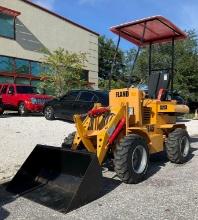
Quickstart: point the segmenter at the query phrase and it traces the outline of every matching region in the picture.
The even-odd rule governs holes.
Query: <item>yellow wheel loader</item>
[[[173,100],[168,100],[167,95],[168,91],[173,92],[174,60],[174,46],[175,40],[181,40],[187,38],[186,34],[165,18],[160,16],[155,16],[113,27],[110,30],[119,36],[119,43],[121,37],[141,47],[148,45],[150,49],[149,56],[149,71],[148,94],[136,88],[127,88],[111,90],[109,94],[109,106],[105,107],[96,102],[93,109],[88,112],[85,117],[81,115],[75,115],[74,119],[76,127],[76,132],[69,135],[64,142],[62,148],[47,146],[37,145],[8,186],[7,190],[17,195],[21,195],[34,201],[65,213],[89,202],[97,198],[99,192],[102,184],[102,174],[101,167],[109,155],[113,157],[115,171],[118,177],[125,183],[137,183],[143,180],[146,176],[149,165],[149,155],[160,152],[165,151],[170,161],[174,163],[183,163],[187,161],[189,153],[190,147],[189,137],[184,124],[176,124],[176,116],[190,111],[186,105],[179,105]],[[165,69],[152,69],[152,44],[172,42],[172,61],[169,68]],[[111,79],[111,73],[109,77]]]

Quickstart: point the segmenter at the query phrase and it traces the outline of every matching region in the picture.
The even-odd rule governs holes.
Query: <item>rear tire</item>
[[[145,139],[140,136],[135,134],[131,134],[131,135],[126,136],[120,140],[120,141],[116,146],[116,148],[114,152],[114,168],[119,178],[124,182],[130,184],[135,184],[143,180],[145,177],[147,173],[149,162],[149,154],[148,147],[146,143]]]
[[[171,162],[179,164],[179,163],[183,163],[187,161],[189,155],[190,149],[190,143],[189,136],[186,130],[181,128],[177,128],[169,134],[168,137],[166,145],[166,150],[168,158]]]
[[[2,105],[0,105],[0,114],[1,116],[4,112],[4,109]]]
[[[54,120],[55,118],[54,114],[54,110],[52,106],[46,106],[44,110],[44,115],[47,120]]]
[[[20,116],[26,116],[28,113],[27,108],[26,110],[25,103],[24,102],[20,102],[18,108],[18,112]]]

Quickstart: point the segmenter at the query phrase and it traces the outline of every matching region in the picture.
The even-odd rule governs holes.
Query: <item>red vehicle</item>
[[[3,107],[2,100],[2,96],[0,94],[0,114],[4,113],[3,112]]]
[[[10,84],[0,84],[0,94],[2,98],[3,109],[6,110],[18,110],[19,114],[21,115],[25,115],[30,112],[42,112],[45,103],[53,98],[52,96],[47,95],[39,94],[37,88],[30,85]]]

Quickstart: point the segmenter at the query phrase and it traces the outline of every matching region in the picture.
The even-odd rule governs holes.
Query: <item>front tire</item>
[[[190,149],[190,143],[189,136],[186,130],[181,128],[177,128],[169,134],[168,137],[166,145],[166,150],[168,158],[171,162],[179,164],[179,163],[183,163],[187,161],[189,155]]]
[[[46,106],[44,110],[44,115],[47,120],[54,120],[54,118],[55,120],[54,111],[53,107],[50,106]]]
[[[116,146],[116,148],[114,152],[114,168],[119,178],[124,182],[130,184],[135,184],[143,180],[145,177],[147,173],[149,162],[149,154],[148,147],[146,143],[146,140],[140,136],[135,134],[131,134],[131,135],[126,136],[120,140],[120,141]]]
[[[63,143],[62,144],[62,148],[72,149],[71,148],[71,147],[73,143],[73,142],[76,132],[73,132],[71,133],[65,138]]]
[[[76,132],[73,132],[71,133],[65,138],[63,143],[62,144],[62,148],[67,149],[71,149],[72,147],[73,142],[76,134]],[[78,150],[86,152],[87,151],[85,147],[83,146],[82,142],[80,142],[78,148]]]
[[[22,102],[20,104],[19,102],[18,111],[18,112],[20,116],[26,116],[28,113],[27,108],[26,110],[25,104],[26,103]]]

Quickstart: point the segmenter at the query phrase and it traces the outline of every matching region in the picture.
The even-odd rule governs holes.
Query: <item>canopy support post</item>
[[[174,83],[174,71],[175,57],[175,39],[173,36],[172,41],[172,51],[171,49],[172,56],[171,71],[171,98],[173,98]]]
[[[149,77],[151,75],[152,67],[152,44],[150,41],[149,48]]]
[[[130,87],[132,82],[132,77],[136,62],[137,62],[137,58],[138,58],[140,51],[141,47],[139,44],[138,48],[134,61],[132,67],[130,76],[129,80],[128,87]],[[141,40],[141,44],[142,43],[144,42],[144,38],[147,24],[147,23],[148,22],[144,22],[144,26],[142,36],[140,40]]]

